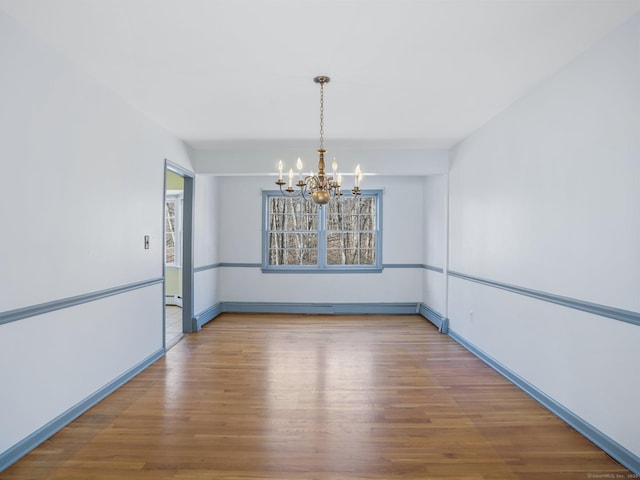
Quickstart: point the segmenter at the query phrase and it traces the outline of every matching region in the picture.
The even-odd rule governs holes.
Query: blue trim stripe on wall
[[[159,277],[151,279],[98,291],[48,302],[8,311],[0,312],[0,325],[34,316],[43,314],[98,300],[104,298],[162,283],[164,282],[164,277]]]
[[[588,302],[572,298],[557,295],[499,282],[485,279],[453,271],[448,271],[449,275],[454,277],[473,282],[527,296],[540,300],[560,305],[582,311],[636,325],[640,325],[640,313]]]
[[[425,264],[383,264],[383,268],[389,268],[412,269],[424,269],[432,271],[439,273],[443,273],[444,272],[443,268],[429,265]]]
[[[261,268],[261,263],[239,262],[221,262],[219,263],[211,264],[197,267],[193,268],[195,273],[208,270],[226,267],[243,268]]]
[[[429,265],[422,265],[422,268],[439,273],[444,273],[444,269],[440,267],[437,267]]]
[[[227,267],[242,268],[260,268],[262,265],[259,263],[237,262],[222,262],[221,264],[220,262],[220,267],[224,267],[229,268]]]
[[[204,266],[195,267],[194,269],[194,273],[195,273],[212,269],[214,269],[218,268],[222,265],[219,263],[215,263],[217,264],[202,265]]]
[[[389,268],[394,269],[392,268],[405,269],[414,269],[423,268],[423,264],[396,264],[384,263],[381,268]]]

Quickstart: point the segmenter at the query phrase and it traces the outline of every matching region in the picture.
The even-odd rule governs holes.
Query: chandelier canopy
[[[303,166],[300,157],[297,161],[298,179],[296,186],[298,190],[294,189],[293,181],[294,177],[293,168],[289,168],[287,189],[282,188],[287,184],[283,179],[283,164],[281,159],[278,163],[279,178],[276,182],[283,194],[290,197],[301,196],[305,198],[310,197],[315,204],[322,205],[326,204],[333,198],[340,198],[342,194],[342,174],[337,173],[337,162],[334,156],[332,164],[332,176],[327,176],[325,172],[325,164],[324,155],[326,151],[324,147],[324,85],[330,82],[330,78],[326,76],[317,76],[312,80],[320,85],[320,148],[316,151],[319,153],[318,170],[317,174],[312,171],[308,176],[303,177],[302,170]],[[359,164],[354,171],[355,178],[354,187],[352,191],[352,195],[361,195],[360,185],[362,174]]]

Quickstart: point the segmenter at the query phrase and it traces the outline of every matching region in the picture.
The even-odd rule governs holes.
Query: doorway
[[[194,332],[193,325],[193,254],[192,250],[193,226],[193,194],[194,174],[166,160],[165,168],[164,195],[164,256],[163,261],[164,283],[164,346],[165,350],[176,344],[184,334]]]
[[[183,334],[182,321],[182,262],[183,252],[182,248],[183,238],[184,178],[169,170],[166,173],[165,206],[165,330],[165,346],[169,348],[180,340]]]

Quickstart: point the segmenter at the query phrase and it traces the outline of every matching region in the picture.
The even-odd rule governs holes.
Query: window
[[[168,192],[166,197],[165,220],[165,264],[169,265],[180,266],[181,262],[182,215],[182,192],[175,194]]]
[[[360,196],[356,197],[346,194],[338,201],[333,200],[321,208],[308,199],[284,197],[280,192],[270,191],[264,193],[263,270],[270,271],[286,270],[291,271],[329,270],[334,271],[378,271],[382,269],[381,252],[381,191],[366,191]]]

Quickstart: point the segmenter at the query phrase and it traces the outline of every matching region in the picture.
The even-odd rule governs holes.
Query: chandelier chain
[[[297,166],[299,174],[299,180],[295,185],[300,188],[297,192],[294,188],[294,177],[293,168],[289,168],[287,188],[282,189],[287,183],[283,178],[283,166],[282,161],[278,161],[278,179],[275,183],[279,186],[281,192],[288,197],[296,197],[309,198],[316,204],[321,206],[326,204],[333,198],[339,200],[343,194],[341,189],[342,175],[336,174],[337,166],[335,156],[332,164],[333,176],[325,175],[324,124],[324,84],[330,82],[330,77],[321,75],[314,78],[314,82],[320,84],[320,147],[318,151],[319,156],[317,173],[312,172],[304,178],[301,172],[302,166],[301,158],[298,158]],[[355,185],[351,192],[354,196],[361,195],[360,182],[362,177],[359,164],[355,170]]]
[[[320,85],[320,149],[324,148],[323,144],[324,140],[324,86],[324,82],[321,82]]]

